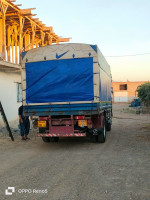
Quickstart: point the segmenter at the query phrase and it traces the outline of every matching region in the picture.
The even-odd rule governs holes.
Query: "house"
[[[0,100],[1,102],[7,118],[9,122],[12,127],[16,127],[16,126],[18,122],[18,109],[21,104],[22,100],[21,83],[21,74],[20,65],[7,62],[0,60]],[[0,117],[0,124],[4,123],[3,122],[1,116]]]
[[[129,82],[112,82],[113,92],[113,102],[123,102],[130,103],[133,99],[137,97],[137,90],[139,86],[143,84],[149,82],[147,81],[139,81],[133,82],[127,81]]]

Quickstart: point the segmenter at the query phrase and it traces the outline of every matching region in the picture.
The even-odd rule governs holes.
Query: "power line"
[[[150,53],[142,53],[140,54],[134,54],[128,55],[124,55],[110,56],[104,56],[107,57],[126,57],[139,56],[150,55]]]

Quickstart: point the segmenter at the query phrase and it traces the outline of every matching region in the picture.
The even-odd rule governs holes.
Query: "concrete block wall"
[[[137,93],[136,91],[139,86],[143,84],[149,82],[147,81],[139,81],[135,82],[114,82],[112,83],[113,91],[113,101],[116,102],[114,101],[119,101],[119,99],[121,103],[121,101],[124,102],[122,101],[126,102],[125,101],[129,103],[136,97],[137,97]],[[120,90],[120,85],[122,85],[123,84],[127,84],[127,90]]]

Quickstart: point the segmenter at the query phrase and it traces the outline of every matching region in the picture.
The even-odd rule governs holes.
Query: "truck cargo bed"
[[[102,110],[111,108],[113,106],[109,103],[87,103],[83,104],[60,104],[42,105],[32,105],[34,106],[28,105],[24,106],[24,110],[26,115],[31,116],[37,116],[62,115],[86,115],[99,114]]]

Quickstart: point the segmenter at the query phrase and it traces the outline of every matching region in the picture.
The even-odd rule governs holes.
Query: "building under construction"
[[[55,43],[57,44],[61,42],[68,42],[70,38],[62,38],[53,32],[53,27],[48,27],[44,24],[37,18],[35,18],[36,14],[32,14],[31,11],[36,8],[20,9],[21,4],[14,4],[15,0],[0,0],[0,58],[5,61],[11,62],[16,64],[20,62],[20,60],[19,56],[22,51],[26,51],[36,47],[48,45]]]

